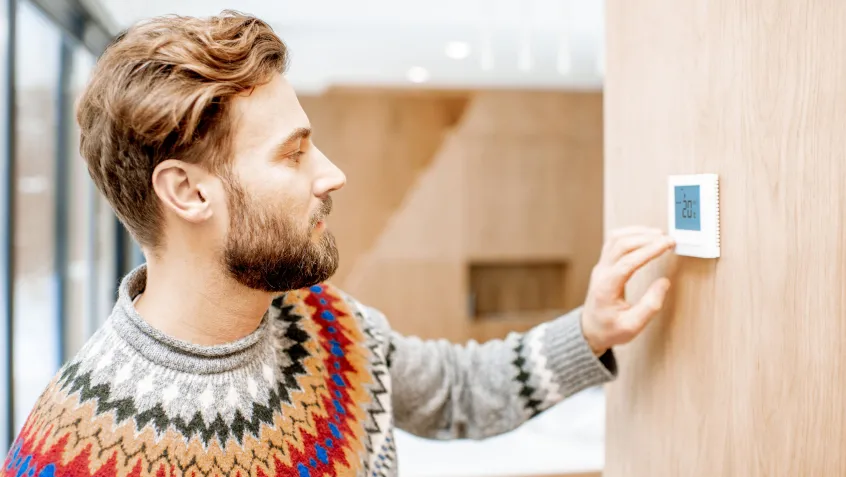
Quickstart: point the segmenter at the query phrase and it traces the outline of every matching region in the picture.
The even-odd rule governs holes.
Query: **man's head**
[[[255,18],[228,11],[209,19],[162,17],[137,25],[119,37],[101,57],[79,104],[78,119],[81,129],[81,149],[92,178],[149,257],[178,260],[174,253],[189,253],[214,262],[247,287],[272,292],[300,288],[327,279],[337,268],[338,254],[333,237],[323,222],[331,208],[330,193],[343,186],[346,177],[312,143],[309,122],[284,74],[287,64],[287,48],[266,23]]]

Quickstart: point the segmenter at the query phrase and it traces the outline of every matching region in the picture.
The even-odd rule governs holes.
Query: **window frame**
[[[58,82],[58,129],[55,136],[56,143],[55,218],[55,257],[53,266],[57,277],[57,299],[53,312],[59,332],[58,349],[59,362],[66,359],[66,290],[68,275],[68,243],[69,189],[67,169],[70,158],[68,146],[73,129],[73,93],[70,87],[74,47],[80,44],[97,58],[117,34],[117,30],[104,18],[80,0],[0,0],[0,95],[3,99],[0,103],[0,455],[4,455],[11,446],[18,423],[14,417],[14,285],[15,208],[16,174],[16,93],[15,76],[17,63],[16,52],[18,6],[22,2],[28,2],[44,14],[49,22],[61,30],[61,55]],[[126,271],[113,267],[114,275],[106,283],[115,283]],[[114,230],[115,240],[124,241],[125,232],[119,224]],[[87,246],[88,250],[96,250],[96,233],[90,233]],[[118,253],[123,253],[119,242],[112,252],[115,263],[125,264],[124,260],[118,260]],[[97,231],[99,218],[95,216],[87,219],[92,232]],[[90,212],[96,211],[96,200],[92,196]],[[96,293],[87,297],[90,302],[96,301]],[[90,306],[90,313],[97,313],[98,307]],[[89,270],[96,270],[96,264],[89,264]],[[96,194],[91,184],[88,194]],[[94,283],[99,285],[100,281],[94,274]]]

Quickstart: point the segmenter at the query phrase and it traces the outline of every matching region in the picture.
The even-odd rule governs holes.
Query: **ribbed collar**
[[[169,336],[147,323],[138,313],[132,301],[146,288],[146,265],[141,265],[130,273],[122,280],[119,290],[119,296],[112,315],[112,323],[119,336],[146,358],[159,365],[179,371],[198,375],[220,373],[242,367],[257,359],[267,335],[268,320],[266,313],[256,331],[238,340],[220,345],[206,346],[198,345]]]

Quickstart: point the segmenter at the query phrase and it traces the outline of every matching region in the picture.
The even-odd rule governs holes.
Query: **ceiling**
[[[237,10],[255,15],[269,22],[288,45],[292,53],[289,79],[300,92],[317,92],[332,85],[356,85],[397,87],[482,88],[601,89],[604,34],[604,2],[592,0],[434,0],[420,1],[398,0],[239,0]],[[174,13],[195,16],[209,16],[234,6],[236,2],[215,0],[91,0],[118,30],[150,16]]]

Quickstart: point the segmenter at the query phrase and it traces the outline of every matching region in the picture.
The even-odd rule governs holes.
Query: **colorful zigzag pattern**
[[[389,463],[393,443],[390,435],[375,443],[390,425],[390,403],[382,380],[388,371],[380,341],[339,293],[328,285],[320,285],[287,294],[274,302],[275,315],[269,327],[275,339],[266,341],[276,357],[273,383],[268,383],[267,399],[251,401],[251,412],[209,412],[203,408],[202,398],[196,400],[194,415],[170,411],[166,400],[141,406],[139,398],[115,396],[113,381],[100,376],[94,362],[102,353],[85,353],[87,348],[74,360],[65,365],[40,398],[0,471],[0,475],[19,477],[87,476],[232,477],[379,475]],[[108,343],[117,338],[107,327],[94,337]],[[147,372],[164,373],[170,372],[146,362]],[[246,390],[236,390],[239,396],[261,394],[252,389]],[[226,406],[226,399],[214,397],[215,406]],[[136,367],[132,377],[142,383]]]

